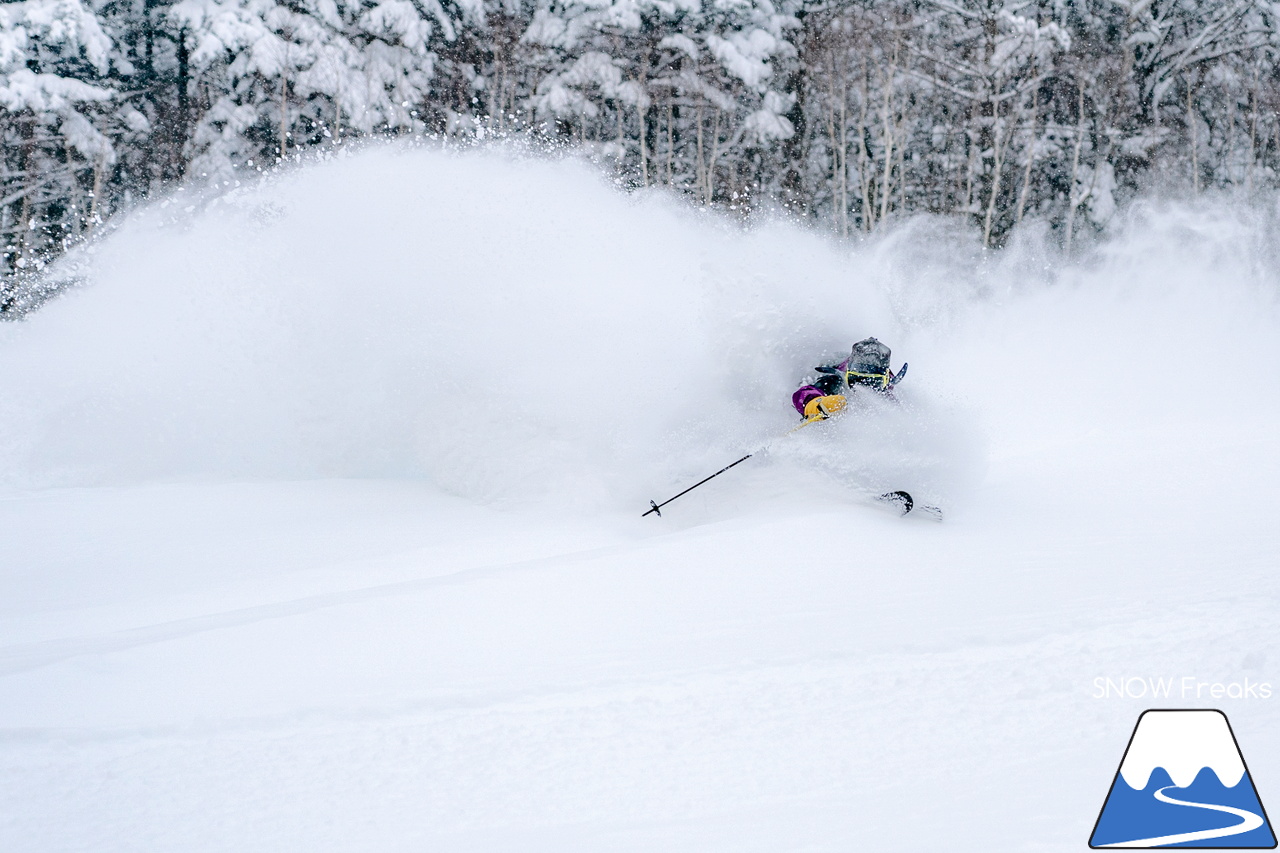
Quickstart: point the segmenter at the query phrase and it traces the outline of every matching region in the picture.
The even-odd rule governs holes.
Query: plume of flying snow
[[[893,363],[912,362],[897,405],[773,443],[759,470],[819,469],[871,488],[905,487],[952,497],[978,474],[984,441],[1000,454],[1098,429],[1140,430],[1152,418],[1223,417],[1277,391],[1266,370],[1277,362],[1274,302],[1277,267],[1264,216],[1239,207],[1145,208],[1086,264],[1066,265],[1034,243],[985,256],[967,234],[926,219],[905,223],[849,251],[794,225],[767,222],[746,230],[658,195],[625,197],[580,163],[527,160],[499,152],[459,154],[386,148],[301,169],[199,205],[169,202],[143,210],[86,258],[87,282],[24,321],[0,327],[0,479],[9,486],[112,484],[159,480],[396,477],[429,479],[447,491],[490,503],[548,502],[625,508],[682,487],[795,425],[789,395],[818,363],[845,354],[853,341],[874,334],[894,347]]]

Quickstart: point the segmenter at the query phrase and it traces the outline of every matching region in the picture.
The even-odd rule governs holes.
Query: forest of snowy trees
[[[169,0],[23,0],[0,4],[0,232],[3,281],[20,279],[133,203],[176,185],[230,185],[277,163],[363,139],[394,136],[463,142],[504,136],[584,151],[630,186],[669,186],[700,203],[742,210],[779,206],[841,235],[865,232],[906,211],[963,216],[988,245],[1000,245],[1022,219],[1045,223],[1065,245],[1105,226],[1119,203],[1152,185],[1192,193],[1226,187],[1255,191],[1280,183],[1280,3],[1267,0]]]

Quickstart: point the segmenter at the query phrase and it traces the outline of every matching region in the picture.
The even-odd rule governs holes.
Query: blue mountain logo
[[[1217,710],[1146,710],[1139,718],[1089,841],[1090,848],[1200,848],[1273,849],[1278,844],[1225,714]]]

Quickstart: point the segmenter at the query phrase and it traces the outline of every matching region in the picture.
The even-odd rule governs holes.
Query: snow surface
[[[657,196],[624,198],[575,163],[525,162],[502,155],[383,150],[299,171],[212,203],[179,199],[143,212],[86,257],[90,281],[21,323],[0,326],[0,583],[0,847],[6,851],[791,850],[1082,850],[1138,715],[1146,706],[1221,707],[1229,714],[1264,803],[1280,783],[1280,736],[1272,700],[1094,698],[1096,677],[1158,676],[1275,683],[1277,591],[1277,252],[1266,212],[1222,203],[1144,208],[1088,260],[1071,266],[1031,244],[986,257],[942,224],[909,222],[849,252],[784,223],[745,231]],[[912,364],[899,407],[867,404],[838,421],[803,430],[647,519],[640,511],[791,428],[790,392],[814,364],[872,333]],[[864,501],[864,489],[907,488],[949,509],[944,524],[899,518]]]

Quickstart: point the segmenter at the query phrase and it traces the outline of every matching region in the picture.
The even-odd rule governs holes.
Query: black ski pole
[[[650,500],[651,508],[641,515],[644,517],[651,513],[656,513],[661,518],[660,508],[668,504],[683,495],[725,472],[753,456],[754,452],[742,457],[734,462],[670,498],[660,504]]]
[[[767,448],[768,444],[746,455],[670,498],[659,504],[651,499],[650,504],[651,508],[642,514],[642,518],[654,512],[661,518],[660,509],[680,497],[732,468]],[[808,418],[800,424],[789,430],[784,436],[793,433],[802,428],[820,420],[825,420],[828,416],[824,413],[821,415]]]

